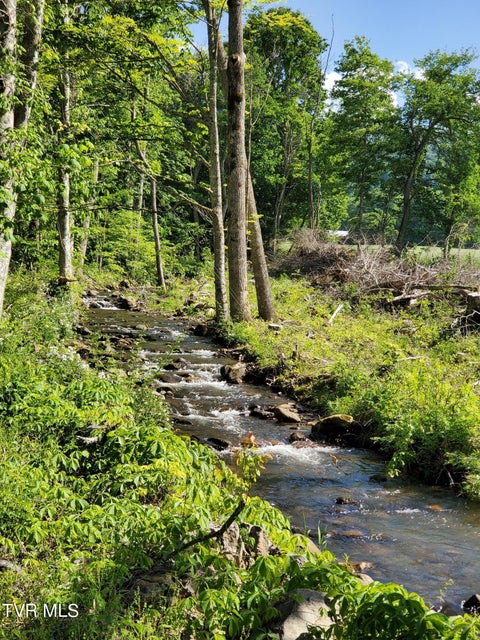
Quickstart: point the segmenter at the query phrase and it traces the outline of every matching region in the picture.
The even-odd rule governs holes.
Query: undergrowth
[[[279,605],[295,588],[321,589],[335,603],[335,638],[358,638],[354,622],[366,624],[363,638],[424,640],[440,638],[476,638],[477,622],[472,618],[450,618],[429,612],[422,600],[396,585],[362,585],[335,562],[329,551],[310,552],[305,537],[292,534],[286,517],[267,503],[247,493],[258,471],[253,459],[245,455],[243,479],[232,473],[212,451],[172,432],[166,407],[140,380],[133,365],[126,373],[114,364],[98,366],[83,361],[71,345],[77,314],[70,298],[36,283],[25,284],[25,274],[22,283],[12,280],[7,317],[0,326],[0,592],[0,639],[65,640],[175,639],[208,640],[279,638],[274,631]],[[251,563],[245,567],[225,552],[211,527],[221,527],[233,513],[242,527],[245,549],[252,549],[247,524],[261,527],[276,550],[269,555],[251,556]],[[277,356],[277,343],[265,334],[264,348],[257,344],[258,357],[270,364]],[[333,341],[323,363],[331,369],[338,365],[334,357],[336,347]],[[392,613],[392,606],[409,614],[403,621]],[[301,376],[300,360],[288,373]],[[328,637],[313,628],[310,638]],[[249,335],[245,327],[240,327],[245,341]],[[144,586],[158,585],[146,593]]]

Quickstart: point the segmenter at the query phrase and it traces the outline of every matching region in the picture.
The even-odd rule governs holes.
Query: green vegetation
[[[129,280],[124,286],[142,286],[162,310],[215,321],[219,337],[244,347],[271,382],[309,401],[321,413],[349,413],[363,426],[362,441],[387,455],[390,473],[415,475],[427,482],[459,485],[468,497],[480,498],[478,333],[466,331],[452,287],[478,287],[478,257],[471,253],[479,244],[480,125],[479,78],[473,53],[430,52],[416,62],[417,69],[395,74],[393,64],[376,55],[362,36],[347,44],[335,70],[342,76],[329,94],[325,85],[325,40],[302,14],[284,7],[266,11],[251,2],[121,0],[0,0],[0,537],[0,638],[37,640],[163,638],[202,640],[276,638],[277,607],[297,588],[321,589],[334,604],[331,630],[311,630],[311,637],[362,638],[423,640],[478,637],[478,619],[445,618],[396,585],[362,586],[326,552],[312,551],[307,538],[292,535],[286,517],[249,493],[262,461],[247,454],[238,457],[243,472],[238,478],[210,451],[171,432],[168,410],[142,378],[134,361],[120,364],[110,344],[98,357],[80,358],[101,349],[98,335],[82,345],[76,332],[79,291]],[[407,242],[440,244],[446,268],[434,277],[435,300],[425,294],[404,310],[393,304],[398,264],[415,279],[401,281],[399,296],[407,297],[432,274],[420,270],[414,252],[395,263],[388,257],[388,282],[372,262],[376,249],[358,249],[371,282],[360,284],[344,255],[304,278],[312,252],[296,255],[296,263],[278,268],[271,290],[264,249],[291,251],[289,233],[307,227],[310,239],[327,238],[329,229],[348,228],[355,242],[395,243],[398,253]],[[236,522],[247,559],[226,553],[221,535]],[[209,52],[193,46],[189,24],[202,21],[209,23]],[[257,554],[251,526],[262,527],[273,552]],[[247,256],[251,260],[259,320],[249,322],[254,290],[248,291]],[[229,46],[218,31],[225,5],[229,11]],[[245,25],[245,66],[242,9],[250,8]],[[229,297],[227,301],[225,253],[229,263]],[[419,261],[429,264],[429,250],[420,250]],[[459,276],[466,266],[472,270],[466,282]]]
[[[1,324],[0,363],[0,440],[1,454],[0,545],[4,569],[0,575],[0,600],[11,604],[10,617],[1,612],[0,638],[64,639],[177,638],[211,639],[272,638],[278,605],[296,588],[319,589],[335,602],[335,637],[322,630],[312,630],[311,638],[356,638],[359,623],[365,631],[364,638],[474,639],[478,625],[474,617],[449,618],[429,611],[421,599],[397,586],[376,584],[365,587],[336,563],[329,552],[313,551],[305,537],[291,534],[288,520],[269,504],[247,494],[262,462],[246,453],[242,456],[243,480],[231,473],[212,451],[170,431],[167,407],[141,382],[134,362],[121,369],[114,357],[87,365],[76,352],[78,346],[71,318],[76,316],[70,298],[48,291],[38,279],[22,276],[12,280],[8,302],[9,317]],[[250,560],[246,565],[226,553],[212,526],[222,527],[234,515]],[[256,555],[247,525],[260,525],[276,551],[271,555]],[[309,290],[304,285],[286,290],[286,277],[277,282],[276,296],[306,296]],[[268,352],[253,344],[265,365],[274,363],[275,345],[271,343]],[[19,608],[25,603],[34,603],[38,615],[14,615],[13,604]],[[238,336],[249,337],[247,326],[237,324]],[[65,617],[58,617],[59,606]]]

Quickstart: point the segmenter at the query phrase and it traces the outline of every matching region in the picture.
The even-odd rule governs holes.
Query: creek
[[[254,491],[288,515],[295,526],[311,530],[314,541],[318,543],[318,531],[323,544],[341,560],[346,556],[352,563],[367,562],[373,566],[366,571],[376,580],[397,582],[418,593],[433,605],[446,601],[451,612],[460,612],[461,601],[480,590],[479,563],[480,505],[470,503],[446,490],[391,480],[384,482],[376,480],[385,471],[382,459],[370,451],[319,445],[301,448],[287,443],[292,426],[251,416],[249,406],[268,407],[285,402],[286,398],[263,386],[228,384],[220,378],[221,365],[235,362],[224,355],[210,338],[192,335],[188,322],[143,312],[124,311],[112,307],[108,300],[96,298],[98,308],[88,311],[88,324],[104,335],[130,336],[140,340],[140,355],[146,375],[153,374],[158,378],[167,363],[182,358],[182,368],[158,383],[159,391],[164,393],[171,407],[173,420],[178,432],[204,440],[214,438],[228,441],[232,447],[218,453],[232,466],[232,451],[249,432],[253,433],[259,446],[258,453],[271,456]]]

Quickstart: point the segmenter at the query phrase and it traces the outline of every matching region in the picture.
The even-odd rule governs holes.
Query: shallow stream
[[[104,333],[139,337],[145,371],[160,371],[170,360],[183,359],[182,369],[160,385],[166,393],[178,431],[201,439],[216,438],[227,440],[234,448],[251,430],[260,446],[259,453],[269,453],[271,457],[256,487],[256,493],[289,515],[294,526],[310,529],[318,544],[317,531],[321,534],[323,543],[341,560],[346,555],[351,562],[368,562],[373,565],[367,572],[376,580],[397,582],[420,594],[431,604],[447,601],[452,611],[459,610],[461,602],[480,590],[480,506],[466,501],[445,490],[394,481],[381,482],[371,478],[382,474],[384,465],[381,459],[369,451],[320,445],[309,448],[298,448],[287,443],[292,426],[250,416],[249,406],[267,407],[287,401],[266,387],[229,384],[221,380],[220,367],[233,361],[218,353],[218,348],[209,338],[193,336],[185,322],[148,313],[103,308],[89,310],[90,324]],[[219,453],[227,462],[231,462],[232,452],[228,450]]]

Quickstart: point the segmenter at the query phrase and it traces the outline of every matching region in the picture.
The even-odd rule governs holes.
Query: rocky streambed
[[[107,350],[123,352],[135,341],[146,377],[171,406],[173,422],[178,430],[217,449],[220,456],[233,465],[233,451],[244,444],[255,443],[255,452],[268,456],[268,463],[256,487],[256,492],[289,515],[294,525],[310,532],[317,543],[324,544],[341,560],[346,556],[349,562],[364,567],[374,579],[399,582],[438,606],[446,602],[450,612],[461,612],[461,603],[479,589],[478,568],[478,551],[480,540],[480,506],[466,502],[448,491],[385,479],[383,459],[368,450],[325,443],[324,439],[335,441],[339,432],[345,436],[356,431],[350,417],[337,416],[324,421],[266,386],[241,383],[245,367],[205,335],[196,335],[187,321],[163,317],[143,310],[130,299],[120,310],[118,298],[97,296],[84,299],[89,308],[88,325],[107,337]],[[312,429],[323,440],[311,440]]]

